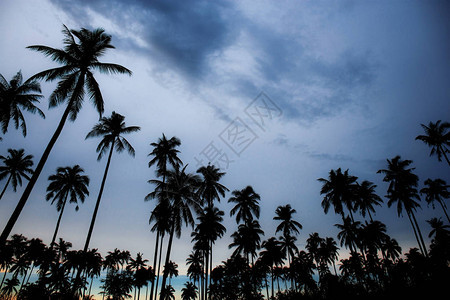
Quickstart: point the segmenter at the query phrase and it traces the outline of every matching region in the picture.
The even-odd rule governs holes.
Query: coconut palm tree
[[[259,194],[255,193],[255,192],[251,186],[247,186],[247,187],[241,190],[234,190],[232,193],[233,197],[228,200],[229,203],[235,203],[235,205],[230,212],[230,216],[236,215],[236,222],[239,223],[242,219],[246,223],[250,223],[253,219],[254,215],[258,220],[260,212],[259,202],[260,198]]]
[[[339,167],[337,170],[330,170],[329,175],[329,179],[320,178],[317,180],[323,183],[320,194],[325,195],[321,204],[326,215],[328,212],[330,207],[333,206],[336,214],[341,214],[343,220],[345,219],[344,206],[346,207],[350,215],[352,221],[354,220],[352,212],[354,209],[356,190],[357,186],[356,183],[357,177],[349,175],[347,169],[343,174]]]
[[[421,125],[425,132],[425,135],[420,135],[415,138],[416,140],[420,140],[422,141],[431,148],[430,156],[437,155],[438,160],[441,161],[443,155],[449,165],[450,165],[450,162],[446,154],[449,153],[449,149],[446,147],[450,146],[450,131],[447,130],[450,128],[450,123],[446,122],[441,124],[441,119],[436,122],[429,122],[428,126],[421,124]]]
[[[199,250],[195,250],[190,254],[186,260],[186,264],[188,267],[187,274],[192,281],[193,279],[194,283],[199,282],[199,281],[202,276],[203,272],[203,261],[201,252]],[[197,285],[196,288],[197,290]]]
[[[104,103],[99,86],[93,75],[93,71],[97,70],[103,73],[112,74],[118,73],[131,75],[131,71],[124,67],[116,64],[99,62],[98,58],[104,54],[106,50],[114,48],[111,42],[111,36],[105,33],[103,29],[90,30],[83,28],[80,30],[70,30],[64,26],[63,33],[65,37],[63,41],[66,46],[62,49],[58,49],[40,45],[30,46],[28,48],[42,53],[63,66],[43,71],[31,77],[28,81],[43,79],[49,81],[60,79],[56,88],[49,98],[49,106],[54,107],[66,101],[67,105],[64,111],[60,121],[44,152],[37,165],[36,169],[10,218],[7,223],[0,237],[0,247],[4,245],[6,240],[26,203],[33,188],[48,158],[50,153],[60,134],[68,117],[73,121],[76,119],[78,113],[82,107],[85,94],[87,94],[92,101],[96,109],[101,116],[104,110]]]
[[[219,171],[221,170],[213,165],[207,165],[209,166],[199,168],[196,172],[202,174],[202,180],[200,183],[198,190],[199,198],[205,201],[208,207],[212,207],[215,199],[220,202],[220,197],[224,197],[226,191],[229,191],[229,189],[223,185],[219,183],[219,180],[227,173]]]
[[[171,224],[165,262],[165,266],[169,264],[172,247],[173,238],[176,233],[178,239],[181,235],[181,228],[183,224],[189,225],[193,228],[195,223],[193,217],[192,210],[199,211],[200,207],[200,202],[196,193],[200,180],[200,179],[197,175],[186,173],[186,165],[182,170],[178,169],[167,171],[166,183],[158,180],[153,180],[149,181],[156,185],[155,191],[149,194],[149,198],[166,198],[170,200],[170,208],[171,214],[169,219]],[[163,274],[161,289],[161,291],[165,291],[167,275]]]
[[[40,84],[34,80],[28,80],[24,82],[21,71],[19,71],[9,83],[0,73],[0,121],[2,133],[6,133],[11,119],[14,121],[14,125],[17,130],[20,125],[24,137],[27,133],[25,120],[21,109],[26,110],[34,114],[37,112],[42,118],[46,118],[44,114],[39,108],[35,106],[35,103],[39,103],[39,99],[42,98]]]
[[[270,267],[271,271],[271,291],[272,299],[274,296],[274,268],[282,264],[283,260],[285,257],[280,243],[276,238],[272,237],[267,240],[263,242],[261,246],[264,250],[261,251],[260,255],[262,260]]]
[[[109,153],[105,170],[101,184],[94,211],[89,229],[84,248],[85,253],[87,251],[91,237],[97,214],[100,202],[104,188],[114,148],[119,153],[125,150],[127,150],[130,155],[134,157],[135,151],[131,144],[122,135],[139,131],[141,127],[135,126],[129,126],[127,127],[124,121],[125,117],[112,111],[111,117],[105,117],[101,118],[99,123],[95,125],[91,131],[87,134],[86,138],[97,137],[102,136],[103,138],[100,142],[97,148],[97,152],[99,152],[98,159],[99,161],[105,153],[109,150]]]
[[[11,299],[12,299],[12,295],[15,293],[17,293],[17,290],[16,285],[17,287],[20,283],[19,281],[16,277],[12,277],[14,278],[4,280],[6,281],[1,291],[6,300]]]
[[[146,280],[146,276],[143,276],[147,274],[147,273],[145,268],[148,261],[147,259],[143,259],[143,257],[142,253],[138,252],[136,256],[136,259],[131,258],[130,261],[131,262],[127,265],[127,269],[132,271],[134,274],[135,282],[135,286],[138,290],[138,299],[139,299],[141,287],[145,285]]]
[[[8,177],[7,181],[0,195],[0,199],[2,198],[9,184],[12,179],[12,185],[15,193],[18,186],[22,186],[22,177],[30,181],[29,175],[33,174],[33,170],[30,168],[33,166],[32,155],[25,155],[24,149],[14,150],[16,149],[8,149],[9,156],[0,156],[0,158],[3,162],[3,164],[0,168],[0,180]]]
[[[248,266],[249,263],[249,257],[251,255],[252,263],[257,254],[257,250],[259,250],[261,245],[261,237],[264,233],[258,221],[257,220],[253,220],[247,223],[240,224],[237,231],[232,234],[233,242],[229,246],[230,249],[236,247],[231,257],[236,257],[243,253],[246,260]]]
[[[440,240],[441,235],[442,236],[449,236],[450,234],[450,225],[444,225],[443,221],[439,218],[432,218],[429,220],[427,220],[432,229],[429,234],[428,237],[432,238],[433,236]]]
[[[85,171],[78,165],[71,167],[60,167],[56,169],[56,174],[50,175],[48,179],[50,183],[47,188],[47,192],[46,199],[47,201],[51,200],[52,206],[56,201],[56,209],[60,212],[53,237],[49,247],[53,247],[57,235],[64,209],[68,199],[69,199],[69,203],[73,203],[76,205],[75,209],[77,212],[79,208],[78,203],[78,199],[82,203],[84,203],[85,197],[89,195],[88,187],[90,181],[88,176],[81,174]]]
[[[416,238],[423,255],[427,256],[427,251],[421,232],[414,214],[414,211],[420,206],[418,202],[420,198],[417,191],[418,180],[418,176],[413,173],[414,168],[408,168],[412,161],[410,160],[401,160],[401,156],[397,156],[390,160],[387,158],[388,168],[379,170],[376,172],[384,175],[383,181],[390,183],[387,191],[388,207],[390,207],[395,203],[397,203],[397,211],[399,218],[402,214],[403,210],[405,210],[408,216]]]
[[[432,179],[428,179],[423,183],[427,186],[420,190],[420,194],[425,194],[425,199],[428,204],[432,204],[434,209],[434,201],[438,202],[441,206],[446,216],[448,221],[450,222],[450,218],[446,210],[446,205],[443,200],[450,198],[450,193],[448,190],[449,187],[445,181],[441,179],[437,179],[433,180]]]
[[[290,235],[293,233],[298,235],[300,230],[302,229],[302,225],[297,221],[293,220],[292,216],[297,210],[290,208],[292,207],[288,204],[284,206],[278,206],[275,212],[276,216],[273,219],[281,222],[276,229],[276,233],[281,232],[283,234],[282,238],[282,242],[284,245],[283,249],[286,251],[289,264],[290,264],[292,255],[293,253],[294,247],[296,248],[294,243],[296,239]]]
[[[182,292],[181,296],[182,300],[195,300],[197,297],[197,287],[191,282],[186,282],[184,285],[184,286],[181,291],[183,291]]]
[[[348,216],[344,220],[343,224],[335,224],[336,227],[341,230],[338,234],[337,236],[340,241],[340,245],[342,246],[344,245],[349,248],[350,251],[352,255],[357,252],[356,251],[357,247],[359,247],[359,242],[358,235],[360,226],[360,222],[359,221],[353,222],[351,220]]]
[[[156,206],[152,212],[149,220],[149,224],[154,223],[151,229],[152,232],[156,231],[157,232],[155,248],[154,259],[153,265],[156,272],[156,268],[157,258],[159,257],[157,270],[156,275],[156,292],[158,289],[159,279],[160,273],[163,243],[165,234],[170,232],[171,225],[170,222],[170,214],[171,216],[170,204],[167,198],[161,198],[159,202]],[[150,299],[153,299],[154,287],[155,279],[153,279],[151,288]],[[158,195],[162,197],[162,194]],[[158,248],[159,250],[159,256],[158,253]]]
[[[207,295],[208,285],[208,274],[211,270],[210,262],[212,265],[212,246],[218,238],[222,237],[226,231],[226,228],[222,225],[224,212],[220,210],[216,207],[211,207],[207,206],[203,211],[199,211],[197,218],[199,222],[195,229],[194,239],[201,240],[201,242],[204,242],[205,248],[205,256],[206,260],[205,267],[205,282],[204,286],[205,290],[205,295]]]
[[[156,142],[150,144],[153,148],[152,152],[147,155],[153,157],[149,162],[148,166],[150,167],[156,164],[158,177],[162,176],[162,185],[165,185],[166,174],[169,166],[177,170],[182,165],[182,161],[178,156],[179,150],[175,149],[181,145],[181,141],[176,137],[169,138],[168,140],[163,133],[162,137]],[[164,226],[158,230],[152,228],[152,231],[157,231],[153,267],[156,271],[157,253],[159,240],[161,240],[160,250],[155,293],[154,290],[154,281],[152,281],[150,299],[152,300],[154,296],[156,300],[157,294],[161,261],[161,253],[164,234],[170,231]],[[163,202],[165,207],[169,208],[167,197],[163,192],[158,196],[160,204]],[[167,215],[160,218],[162,222],[169,220]],[[146,201],[152,198],[149,193],[145,198]],[[150,217],[150,222],[157,220],[154,218]]]
[[[165,276],[169,277],[169,286],[171,285],[171,281],[172,277],[177,277],[178,275],[178,266],[175,262],[171,261],[169,261],[169,264],[165,265],[163,273]]]
[[[337,247],[337,244],[335,240],[331,237],[326,237],[320,244],[319,248],[319,252],[322,259],[324,263],[332,265],[334,270],[335,275],[337,275],[335,264],[335,262],[338,258],[338,253],[339,247]]]
[[[364,180],[361,184],[357,183],[357,195],[355,205],[355,210],[359,210],[361,215],[364,217],[368,214],[371,221],[373,221],[371,212],[374,213],[375,211],[374,205],[380,206],[383,202],[381,198],[376,194],[375,189],[377,186],[370,181]]]
[[[296,213],[296,210],[291,208],[290,204],[288,204],[284,206],[278,206],[275,212],[276,216],[272,219],[279,221],[280,221],[280,223],[277,227],[276,229],[276,233],[281,232],[282,232],[284,236],[291,235],[292,233],[297,234],[299,234],[299,230],[303,228],[301,224],[297,221],[292,219],[292,215]]]

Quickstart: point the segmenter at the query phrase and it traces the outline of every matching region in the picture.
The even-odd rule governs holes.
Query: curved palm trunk
[[[205,277],[204,290],[205,299],[207,300],[208,298],[208,278],[209,260],[209,251],[206,251],[205,255],[206,259],[205,268]]]
[[[155,248],[154,259],[153,266],[153,270],[156,270],[157,258],[158,252],[159,240],[159,236],[160,236],[159,232],[157,232]],[[154,288],[155,278],[153,278],[151,286],[151,289],[150,300],[154,300],[153,299]]]
[[[59,229],[61,219],[63,214],[67,199],[68,195],[69,194],[66,194],[61,210],[58,218],[54,234],[52,238],[52,240],[50,244],[50,249],[53,249],[53,245],[56,239],[57,234]]]
[[[71,109],[72,104],[75,99],[71,99],[66,108],[56,130],[53,135],[34,171],[32,176],[27,185],[17,205],[3,231],[0,237],[0,247],[4,246],[7,238],[11,232],[22,210],[25,205],[38,178],[47,160],[52,149],[58,138],[61,133]],[[76,88],[80,89],[79,83],[83,81],[79,80]]]
[[[12,174],[11,174],[8,179],[0,195],[0,200],[1,200],[9,184],[12,177]]]
[[[426,246],[424,242],[424,240],[421,231],[414,214],[415,213],[411,212],[412,217],[417,229],[418,234],[423,247],[424,252],[426,257],[428,257],[428,254]]]
[[[166,253],[165,266],[165,270],[168,270],[169,260],[170,262],[170,256],[172,245],[175,228],[175,224],[173,221],[172,226],[169,238],[167,251]],[[161,291],[164,291],[166,286],[166,282],[168,274],[167,273],[169,272],[163,272],[163,277],[161,287]],[[162,299],[165,300],[167,299]]]
[[[157,278],[156,282],[155,295],[155,300],[157,299],[158,287],[159,283],[160,271],[162,255],[163,242],[164,238],[164,233],[161,237],[160,247],[159,251],[158,264]]]
[[[425,255],[424,252],[424,251],[418,237],[416,229],[412,220],[409,212],[407,212],[408,217],[414,232],[415,237],[418,243],[420,250],[423,255]]]
[[[440,149],[449,166],[450,166],[450,162],[446,154],[446,153],[445,149],[441,146],[439,146]]]
[[[114,138],[111,144],[111,149],[108,158],[107,162],[100,189],[96,204],[92,218],[89,229],[84,248],[84,252],[87,252],[94,226],[100,202],[104,188],[112,156],[114,148],[115,140]]]
[[[441,200],[437,201],[439,202],[443,210],[445,215],[446,215],[447,219],[449,222],[450,224],[450,219],[445,207],[445,206]]]

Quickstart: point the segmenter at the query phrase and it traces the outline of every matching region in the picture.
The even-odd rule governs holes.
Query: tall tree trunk
[[[27,201],[36,182],[39,177],[53,147],[62,131],[63,128],[71,109],[74,99],[71,99],[69,102],[53,135],[34,171],[32,176],[27,185],[16,207],[8,221],[0,237],[0,248],[4,246],[8,237],[12,230],[21,212]],[[78,83],[84,84],[82,80],[79,80],[76,88],[80,88]]]
[[[371,222],[373,222],[373,220],[372,216],[370,212],[370,210],[366,211],[368,212]]]
[[[442,201],[442,200],[439,199],[438,201],[440,204],[443,210],[445,215],[446,215],[448,221],[450,224],[450,219],[448,214],[445,208],[445,206]]]
[[[5,280],[5,278],[8,272],[9,268],[9,266],[7,266],[4,272],[4,274],[2,280],[0,284],[0,290],[3,286],[3,284]]]
[[[91,277],[90,288],[89,286],[88,296],[92,295],[91,294],[91,290],[93,282],[94,276],[93,274]]]
[[[205,270],[205,282],[204,287],[205,293],[205,299],[207,300],[208,298],[208,277],[209,259],[209,251],[207,250],[205,254],[206,259]]]
[[[450,166],[450,162],[446,154],[446,153],[445,149],[441,146],[439,146],[442,153],[443,153],[444,157],[446,160],[449,166]]]
[[[164,238],[164,234],[162,234],[160,244],[159,254],[158,261],[158,265],[157,276],[155,292],[155,300],[157,299],[158,287],[159,283],[160,271],[162,255],[163,242]]]
[[[272,264],[271,271],[271,297],[273,300],[274,296],[274,275],[273,266]]]
[[[53,245],[56,239],[57,234],[59,229],[60,223],[64,210],[68,196],[68,192],[65,196],[65,198],[59,215],[56,226],[54,234],[52,238],[52,240],[50,244],[50,249],[53,249]]]
[[[425,256],[428,257],[428,254],[426,246],[424,242],[424,241],[421,231],[414,214],[415,213],[411,212],[412,217],[417,229],[419,236],[421,242],[425,253]]]
[[[419,248],[422,254],[425,256],[425,254],[421,244],[418,237],[417,232],[411,217],[409,212],[407,212],[408,217],[414,232],[414,234],[419,246]]]
[[[157,232],[155,248],[154,258],[153,267],[154,273],[156,270],[157,258],[159,242],[159,237],[160,235],[158,231]],[[153,300],[154,286],[156,276],[155,276],[152,281],[151,288],[150,300]]]
[[[0,195],[0,200],[1,200],[9,184],[12,177],[12,175],[11,173]]]
[[[35,266],[34,262],[33,262],[31,270],[29,274],[28,278],[25,283],[26,285],[28,283],[32,274],[33,270]]]
[[[115,140],[114,138],[110,145],[111,149],[108,158],[107,162],[100,189],[96,203],[89,229],[84,248],[84,252],[86,253],[87,252],[91,237],[96,218],[100,202],[104,188],[112,156],[114,150]]]
[[[170,233],[168,244],[167,253],[166,252],[165,266],[164,270],[168,270],[168,266],[170,261],[170,256],[172,245],[175,228],[175,224],[172,220],[172,227]],[[163,270],[163,277],[161,287],[161,291],[164,291],[166,287],[166,283],[168,272],[164,272]],[[165,300],[167,299],[163,299],[161,300]]]

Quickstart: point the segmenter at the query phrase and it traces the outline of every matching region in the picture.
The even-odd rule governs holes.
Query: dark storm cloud
[[[226,15],[232,13],[229,2],[213,1],[191,1],[187,2],[171,1],[91,1],[73,1],[51,0],[56,4],[75,17],[79,23],[92,23],[86,9],[91,9],[97,13],[106,17],[127,30],[137,30],[131,25],[139,23],[144,28],[130,34],[136,34],[150,44],[151,50],[135,43],[130,40],[122,41],[124,43],[134,43],[122,46],[132,47],[136,51],[147,54],[152,59],[179,71],[191,77],[198,78],[204,76],[209,67],[208,62],[209,56],[218,52],[233,40],[233,23],[228,21]]]
[[[87,11],[91,10],[109,19],[121,28],[130,32],[130,37],[120,37],[117,45],[145,55],[164,72],[168,70],[178,72],[188,83],[196,82],[204,86],[220,88],[223,73],[211,67],[211,62],[215,61],[220,63],[222,52],[234,43],[241,32],[245,33],[254,49],[246,49],[254,57],[259,78],[253,78],[238,71],[227,74],[226,92],[241,97],[243,102],[253,98],[262,90],[268,93],[280,105],[286,118],[296,119],[300,122],[310,122],[322,117],[336,114],[355,100],[353,95],[359,88],[371,86],[376,70],[370,60],[370,55],[347,51],[341,54],[339,59],[331,62],[305,54],[303,43],[308,42],[292,33],[288,34],[246,18],[229,2],[191,1],[187,4],[177,1],[90,1],[86,0],[74,1],[51,0],[70,14],[81,24],[89,24],[94,23]],[[291,89],[297,85],[326,92],[302,91],[297,95]],[[221,107],[216,114],[227,120],[227,113]],[[132,36],[138,37],[146,42],[149,46],[140,44]],[[255,80],[262,81],[263,85],[256,85]],[[218,108],[220,104],[213,106]]]

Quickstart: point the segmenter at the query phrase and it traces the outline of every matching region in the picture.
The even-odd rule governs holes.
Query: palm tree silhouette
[[[390,160],[387,158],[388,168],[376,171],[385,175],[382,181],[389,182],[389,186],[387,191],[388,207],[390,207],[397,202],[397,211],[399,218],[402,214],[403,210],[405,210],[408,216],[416,238],[423,255],[427,256],[427,251],[421,232],[414,214],[417,207],[420,207],[419,203],[413,199],[420,201],[420,198],[417,191],[418,177],[412,172],[415,168],[408,168],[412,161],[410,160],[401,160],[401,156],[397,156]]]
[[[229,203],[237,203],[230,212],[230,216],[236,215],[236,223],[239,223],[242,219],[246,223],[250,223],[253,219],[253,214],[257,218],[259,218],[260,208],[258,203],[260,199],[260,195],[256,193],[251,186],[247,186],[247,187],[241,190],[234,190],[232,193],[233,197],[228,200]]]
[[[151,198],[162,198],[167,197],[170,201],[170,208],[171,212],[170,219],[171,224],[165,262],[165,266],[169,264],[173,238],[176,233],[178,239],[181,235],[181,228],[183,224],[190,225],[193,229],[194,225],[194,219],[192,213],[192,209],[198,211],[200,207],[198,197],[196,193],[200,180],[198,176],[185,172],[186,166],[182,169],[178,169],[167,171],[167,182],[164,183],[158,180],[151,180],[152,183],[156,184],[155,191],[147,195]],[[161,292],[165,291],[166,286],[165,286],[167,277],[164,273],[161,288]]]
[[[325,195],[321,204],[324,210],[325,214],[327,214],[331,206],[333,206],[336,214],[341,214],[343,220],[345,219],[344,208],[343,210],[344,204],[349,212],[352,222],[354,219],[352,213],[354,209],[355,198],[356,192],[356,183],[357,177],[349,175],[347,169],[343,174],[339,167],[337,170],[330,170],[329,175],[329,179],[320,178],[317,180],[323,183],[320,194]]]
[[[99,152],[98,159],[99,161],[105,153],[109,150],[108,158],[95,207],[88,233],[84,248],[85,253],[87,251],[91,237],[97,214],[105,183],[114,149],[119,153],[126,149],[130,155],[134,157],[135,151],[131,145],[122,135],[139,131],[141,127],[135,126],[126,126],[124,121],[125,117],[112,111],[111,117],[105,117],[101,118],[99,123],[95,125],[91,131],[87,134],[86,138],[102,136],[104,137],[100,142],[97,148],[97,152]]]
[[[186,260],[186,264],[188,267],[187,274],[191,280],[194,280],[194,286],[196,282],[199,282],[200,278],[201,278],[203,273],[203,269],[202,265],[203,263],[202,258],[202,254],[197,250],[191,253]],[[197,286],[195,286],[196,288],[197,290]]]
[[[174,169],[178,169],[182,164],[181,158],[180,160],[177,153],[181,152],[175,148],[181,146],[181,142],[177,137],[173,137],[168,140],[163,133],[162,138],[158,138],[158,142],[149,144],[153,147],[153,151],[147,155],[149,156],[153,156],[148,165],[150,167],[156,164],[158,177],[162,176],[162,185],[165,186],[165,181],[167,173],[168,165],[172,166]],[[154,280],[152,281],[150,299],[152,300],[154,296],[156,300],[157,294],[161,261],[161,256],[162,244],[165,233],[170,231],[166,228],[168,227],[158,225],[159,229],[154,228],[157,231],[153,267],[156,271],[157,253],[159,238],[161,241],[159,259],[156,283],[156,289],[154,292]],[[153,212],[149,220],[152,221],[160,220],[161,224],[169,219],[169,215],[156,216],[152,220]],[[169,208],[169,205],[167,197],[163,192],[158,197],[160,202],[158,205],[162,202],[165,207]],[[150,194],[145,197],[146,201],[152,198]]]
[[[249,257],[251,255],[252,263],[257,254],[257,250],[260,249],[261,243],[261,235],[264,235],[264,233],[260,226],[259,222],[257,220],[253,220],[247,223],[240,224],[237,231],[232,234],[233,242],[229,246],[230,249],[236,247],[231,257],[237,257],[242,253],[246,258],[246,262],[248,266],[249,263]]]
[[[154,222],[154,224],[151,229],[152,232],[156,231],[157,233],[155,248],[154,261],[154,268],[156,272],[156,264],[157,258],[159,258],[158,263],[156,281],[156,292],[158,289],[159,279],[160,273],[163,243],[165,234],[170,232],[170,226],[171,228],[170,220],[171,210],[169,200],[163,197],[156,206],[152,212],[149,221],[150,224]],[[153,299],[154,287],[155,278],[152,281],[152,286],[150,296],[151,299]],[[159,245],[159,256],[158,253],[158,243]],[[155,299],[157,296],[155,294]]]
[[[98,58],[107,51],[105,50],[115,48],[111,43],[111,36],[106,34],[103,29],[90,30],[83,28],[80,30],[70,30],[64,25],[63,33],[65,37],[63,41],[65,45],[64,49],[58,49],[40,45],[30,46],[28,48],[42,53],[50,57],[55,61],[62,64],[63,66],[43,71],[31,77],[28,81],[43,79],[50,81],[61,79],[58,83],[56,90],[52,93],[49,99],[49,106],[54,107],[67,100],[67,105],[59,123],[42,156],[37,165],[36,169],[10,218],[7,223],[0,237],[0,247],[4,245],[6,240],[17,220],[48,158],[50,153],[60,134],[68,117],[73,121],[76,119],[78,113],[81,109],[85,93],[89,96],[101,117],[104,110],[104,103],[98,84],[93,75],[92,71],[97,70],[103,73],[111,74],[118,73],[131,75],[131,71],[124,67],[116,64],[99,62]]]
[[[171,261],[169,261],[169,264],[165,265],[164,270],[163,272],[165,276],[169,277],[169,286],[171,285],[171,281],[172,277],[177,277],[178,275],[178,266],[175,262]]]
[[[271,291],[272,299],[274,296],[274,270],[275,266],[281,265],[285,257],[283,253],[281,245],[276,238],[272,237],[267,240],[263,242],[261,246],[264,250],[261,251],[260,255],[262,260],[270,267],[271,271]]]
[[[428,179],[423,183],[427,186],[420,190],[420,194],[425,194],[425,199],[428,204],[432,204],[434,209],[434,201],[438,202],[441,206],[446,216],[448,221],[450,222],[449,216],[446,210],[446,205],[443,200],[450,198],[450,193],[448,190],[449,187],[444,180],[440,179],[431,180],[433,179]]]
[[[441,161],[443,155],[450,167],[450,162],[446,154],[449,153],[449,149],[446,147],[450,146],[450,131],[446,132],[450,127],[450,123],[446,122],[441,124],[441,119],[436,122],[429,122],[428,126],[421,124],[421,125],[425,132],[425,135],[420,135],[415,138],[417,140],[421,140],[431,148],[430,156],[437,155],[439,161]]]
[[[284,206],[278,206],[275,212],[277,214],[273,219],[281,222],[276,229],[276,233],[281,232],[283,235],[280,241],[284,244],[283,248],[287,254],[289,265],[291,262],[291,258],[293,254],[294,249],[296,249],[295,242],[296,238],[291,236],[292,232],[297,235],[302,228],[303,228],[301,224],[297,221],[293,220],[292,215],[297,211],[291,208],[290,204],[288,204]]]
[[[17,292],[17,290],[16,285],[17,287],[20,283],[18,279],[14,277],[13,278],[4,280],[6,281],[1,291],[2,293],[6,298],[5,298],[6,300],[11,299],[13,294]]]
[[[437,239],[439,239],[444,236],[449,236],[450,234],[450,225],[444,225],[443,221],[439,218],[432,218],[429,220],[427,220],[432,229],[429,234],[428,237],[432,238],[433,236]]]
[[[11,119],[14,121],[14,125],[17,130],[19,126],[21,127],[23,136],[26,136],[27,131],[24,117],[21,109],[26,110],[34,114],[37,112],[42,118],[46,118],[44,114],[39,108],[35,106],[35,103],[39,103],[39,99],[43,97],[41,94],[40,84],[34,80],[30,79],[24,82],[21,71],[19,71],[9,83],[0,73],[0,119],[2,134],[6,133]]]
[[[49,247],[52,247],[56,239],[61,220],[68,198],[70,203],[76,204],[75,210],[78,211],[79,208],[78,203],[78,199],[82,203],[84,203],[85,197],[89,195],[88,187],[90,181],[88,176],[81,174],[85,171],[78,165],[71,167],[61,167],[57,168],[57,173],[49,176],[50,183],[47,189],[46,201],[51,200],[52,206],[56,201],[56,208],[60,213],[57,222],[54,234]]]
[[[181,291],[183,291],[182,292],[181,296],[182,300],[195,300],[197,297],[197,287],[191,282],[186,282],[184,285],[184,286]]]
[[[145,268],[148,261],[147,259],[143,259],[143,254],[138,252],[136,256],[136,259],[131,258],[130,261],[126,268],[134,272],[135,284],[135,286],[138,290],[138,300],[140,297],[140,291],[141,287],[145,285],[146,279],[147,270]]]
[[[33,174],[33,170],[30,168],[33,166],[32,155],[25,155],[24,149],[14,150],[16,149],[8,149],[9,156],[0,156],[0,158],[3,162],[3,164],[0,168],[0,180],[5,179],[3,178],[8,177],[7,181],[0,195],[0,199],[2,198],[10,182],[12,181],[14,191],[15,193],[18,185],[22,186],[22,177],[30,181],[29,175]]]
[[[336,227],[341,230],[338,234],[337,236],[340,241],[340,245],[342,246],[344,245],[349,248],[350,251],[352,255],[357,252],[357,247],[359,247],[359,242],[358,235],[360,226],[360,222],[359,221],[353,222],[351,220],[348,216],[344,220],[343,224],[335,224]]]
[[[383,203],[382,199],[376,194],[375,189],[377,186],[370,181],[364,180],[360,185],[358,182],[357,189],[357,195],[355,205],[355,210],[359,210],[362,216],[364,217],[368,214],[371,221],[373,221],[372,217],[371,212],[375,212],[374,204],[375,205],[381,206],[381,203]]]
[[[195,229],[194,238],[202,241],[206,247],[205,252],[205,256],[206,260],[205,267],[206,274],[205,275],[205,282],[204,287],[205,291],[205,295],[207,295],[208,285],[208,272],[211,272],[212,266],[212,246],[218,238],[222,237],[226,231],[226,228],[222,225],[224,212],[220,210],[216,207],[207,207],[202,211],[198,212],[198,216],[197,218],[199,222]]]
[[[220,172],[220,169],[215,167],[214,165],[209,165],[205,167],[200,167],[196,172],[202,174],[203,179],[200,183],[198,190],[199,197],[204,201],[205,201],[208,207],[212,207],[214,200],[220,201],[220,196],[224,197],[226,191],[229,191],[229,189],[223,185],[218,182],[225,174],[224,172]]]

